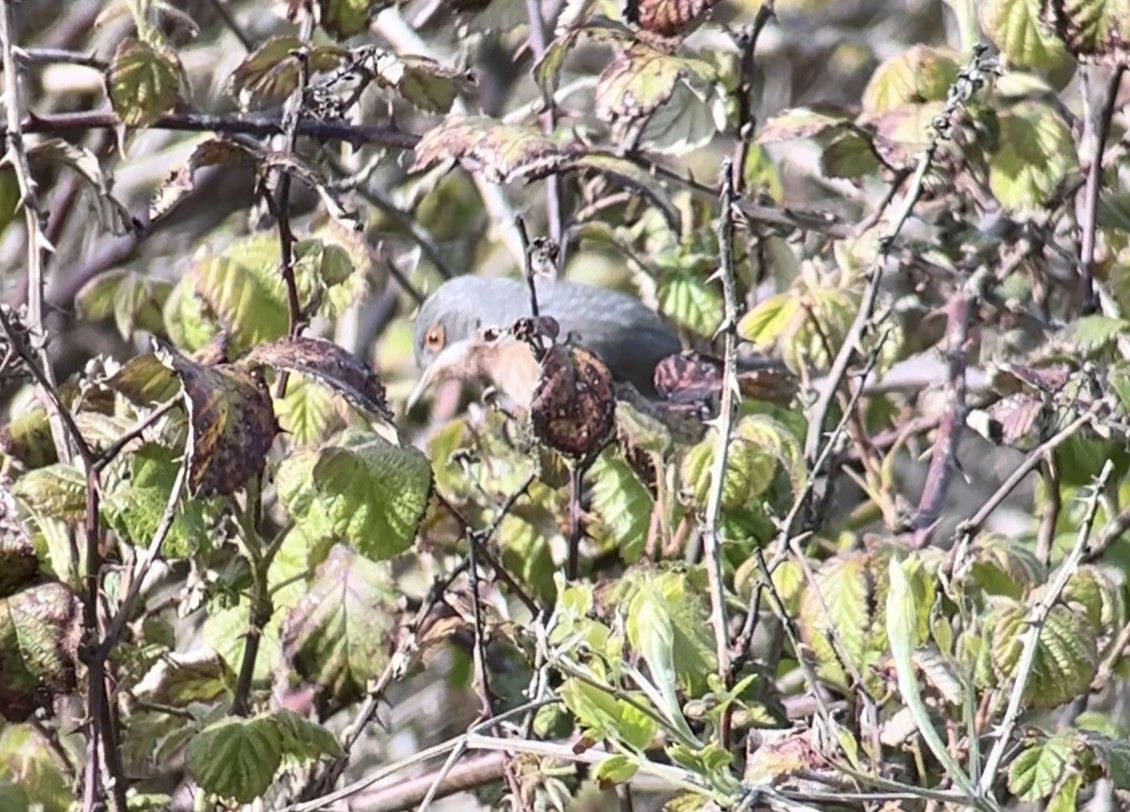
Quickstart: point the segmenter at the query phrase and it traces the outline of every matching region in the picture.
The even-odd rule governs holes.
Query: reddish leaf
[[[489,182],[506,183],[517,178],[532,177],[546,174],[560,168],[579,154],[579,150],[558,146],[553,140],[536,129],[509,125],[488,117],[456,118],[443,122],[423,135],[416,149],[416,159],[410,171],[423,171],[445,160],[457,160],[469,171],[481,171]]]
[[[379,376],[355,357],[333,342],[315,338],[300,337],[282,339],[257,346],[239,362],[240,366],[250,369],[268,368],[291,371],[312,378],[342,395],[360,410],[391,421],[394,417],[387,402],[386,393]]]
[[[614,427],[616,397],[614,381],[608,368],[596,355],[579,346],[555,345],[549,349],[541,364],[542,370],[531,404],[531,419],[535,435],[549,446],[566,454],[581,456],[597,451]]]
[[[723,363],[721,359],[691,351],[663,359],[657,366],[654,375],[655,390],[666,400],[679,405],[700,403],[721,393],[723,375]],[[739,390],[743,397],[772,402],[788,403],[796,392],[796,379],[783,363],[769,358],[744,359],[739,365],[737,379]]]
[[[234,365],[205,366],[178,355],[169,355],[165,361],[180,379],[189,402],[192,459],[189,472],[188,486],[191,493],[198,496],[230,495],[251,477],[262,471],[269,449],[278,430],[271,399],[265,384],[253,371]]]
[[[627,0],[626,17],[632,23],[649,32],[667,37],[673,37],[686,34],[696,25],[715,4],[718,0]]]

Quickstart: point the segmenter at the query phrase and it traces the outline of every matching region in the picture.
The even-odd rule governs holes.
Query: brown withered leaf
[[[707,13],[718,0],[627,0],[625,12],[628,21],[649,32],[666,37],[674,37],[686,35],[704,19]]]
[[[424,171],[443,161],[456,160],[471,172],[481,171],[490,183],[507,183],[518,178],[537,177],[564,166],[579,152],[558,145],[538,129],[504,124],[496,119],[481,117],[451,117],[423,135],[415,150],[416,157],[410,172]]]
[[[162,359],[180,378],[187,398],[191,432],[191,462],[188,481],[189,492],[195,496],[230,495],[251,477],[261,472],[278,428],[270,395],[262,379],[255,371],[236,365],[205,366],[169,351]]]
[[[378,375],[354,356],[336,344],[327,340],[307,337],[287,338],[258,345],[239,362],[240,367],[256,370],[266,367],[294,372],[313,379],[339,393],[360,410],[390,421],[395,419],[387,401],[385,389]]]
[[[554,345],[547,352],[541,364],[541,374],[531,402],[530,415],[535,435],[549,446],[567,455],[582,456],[595,452],[610,434],[615,426],[616,392],[614,380],[607,366],[594,354],[583,347],[570,345]]]
[[[167,215],[194,190],[195,173],[202,168],[220,165],[230,167],[253,168],[261,157],[248,146],[230,139],[221,137],[207,140],[197,145],[186,164],[171,174],[167,180],[159,187],[150,203],[150,222],[156,222]]]
[[[1022,392],[1005,398],[993,404],[987,411],[991,422],[990,430],[993,435],[991,439],[1013,447],[1032,434],[1044,407],[1044,400]]]
[[[1065,387],[1074,371],[1070,364],[1060,363],[1044,366],[1033,366],[1024,364],[1006,363],[1000,365],[994,370],[993,383],[1004,393],[1008,393],[1025,390],[1054,395]]]
[[[23,722],[39,708],[51,709],[54,696],[75,689],[75,665],[81,630],[80,602],[74,592],[61,582],[47,582],[30,586],[0,600],[0,715],[12,722]]]
[[[1124,0],[1103,3],[1095,0],[1041,0],[1041,18],[1064,44],[1067,51],[1083,62],[1130,65],[1130,8]]]

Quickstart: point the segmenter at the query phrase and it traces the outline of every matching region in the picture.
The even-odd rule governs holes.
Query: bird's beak
[[[456,370],[467,361],[471,348],[471,342],[465,339],[453,343],[444,348],[428,365],[423,371],[419,380],[406,401],[405,411],[411,410],[427,392],[433,386],[455,376]]]

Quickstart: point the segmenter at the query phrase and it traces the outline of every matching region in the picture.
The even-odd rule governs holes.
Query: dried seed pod
[[[607,367],[595,354],[580,346],[555,345],[548,350],[541,364],[541,374],[531,402],[530,415],[535,435],[547,445],[565,454],[583,457],[597,450],[613,430],[615,421],[616,392],[613,378]]]

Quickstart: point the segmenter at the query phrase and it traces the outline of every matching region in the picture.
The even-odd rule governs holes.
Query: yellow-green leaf
[[[107,77],[110,99],[115,111],[127,127],[146,127],[174,108],[181,95],[181,78],[183,71],[176,53],[170,49],[128,37],[120,43],[109,66]]]

